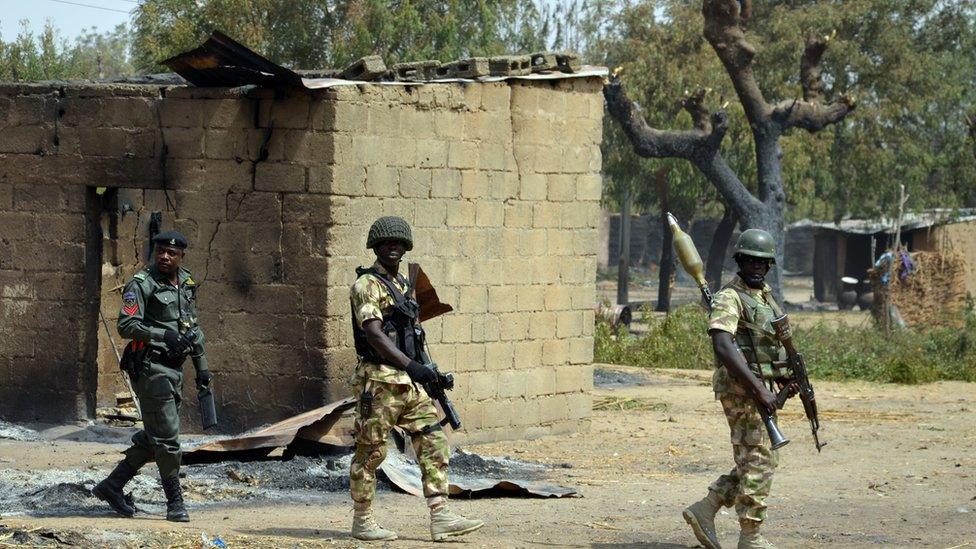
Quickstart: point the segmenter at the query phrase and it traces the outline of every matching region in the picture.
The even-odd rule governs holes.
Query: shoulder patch
[[[123,303],[122,311],[126,314],[130,316],[138,312],[138,305],[137,294],[131,290],[124,293],[122,297],[122,305]]]

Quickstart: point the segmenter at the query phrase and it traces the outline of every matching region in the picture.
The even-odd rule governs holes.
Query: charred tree
[[[682,158],[692,163],[718,191],[737,216],[742,229],[759,228],[771,233],[777,242],[777,264],[782,265],[786,199],[781,170],[782,151],[778,139],[785,132],[798,127],[814,133],[843,119],[854,109],[855,103],[851,97],[843,95],[828,103],[822,103],[823,87],[821,60],[833,35],[809,35],[800,62],[802,97],[771,104],[767,102],[753,74],[755,47],[747,41],[745,33],[751,12],[751,0],[703,0],[704,27],[703,33],[722,63],[743,106],[753,134],[758,176],[756,195],[751,193],[721,154],[720,146],[728,127],[727,114],[721,110],[711,113],[704,103],[705,89],[685,96],[682,105],[692,118],[695,128],[687,131],[673,131],[651,128],[627,94],[617,71],[603,89],[609,112],[622,126],[638,155],[651,158]],[[780,298],[780,270],[774,268],[768,281]]]
[[[973,114],[966,117],[966,121],[970,138],[973,140],[973,153],[976,157],[976,113]]]
[[[705,276],[713,293],[717,291],[722,285],[723,266],[727,257],[727,251],[733,233],[738,222],[738,218],[733,208],[726,204],[724,208],[723,216],[715,230],[708,252],[705,269]]]
[[[674,274],[675,259],[673,250],[671,230],[667,220],[666,213],[670,211],[669,202],[669,187],[667,177],[671,167],[665,166],[655,171],[655,176],[661,208],[661,221],[663,226],[662,235],[662,243],[659,267],[659,276],[658,297],[655,310],[659,312],[666,312],[670,311],[671,295],[671,281]]]

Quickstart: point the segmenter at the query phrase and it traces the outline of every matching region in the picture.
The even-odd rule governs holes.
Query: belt
[[[147,358],[151,361],[176,370],[181,370],[186,357],[185,356],[181,356],[176,359],[169,358],[166,353],[157,348],[151,348],[147,354]]]

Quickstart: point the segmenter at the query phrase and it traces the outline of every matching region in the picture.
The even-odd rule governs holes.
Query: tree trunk
[[[662,244],[659,265],[659,276],[658,297],[655,310],[659,312],[666,312],[670,311],[671,295],[671,281],[674,274],[674,258],[671,229],[668,223],[666,214],[670,211],[669,198],[669,188],[667,176],[671,166],[665,166],[656,171],[655,176],[661,208],[662,236]]]
[[[724,210],[723,216],[715,230],[707,256],[705,276],[713,293],[718,291],[722,285],[723,267],[728,253],[728,249],[734,229],[738,223],[738,217],[732,207],[726,204]]]
[[[628,305],[629,299],[629,277],[630,255],[630,195],[629,188],[625,188],[623,192],[623,199],[621,203],[620,242],[620,253],[618,261],[618,277],[617,300],[617,305]]]

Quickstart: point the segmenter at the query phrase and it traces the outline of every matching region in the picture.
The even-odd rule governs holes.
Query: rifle
[[[159,234],[161,230],[162,218],[162,212],[153,212],[150,214],[149,227],[149,234],[147,244],[146,264],[153,262],[154,240],[155,236]]]
[[[671,213],[666,213],[669,225],[673,234],[673,245],[684,270],[696,281],[708,310],[712,309],[713,296],[704,275],[704,264],[690,236],[681,230],[676,218]],[[770,439],[772,448],[777,449],[789,443],[789,439],[784,436],[778,427],[775,416],[769,413],[761,406],[757,407]],[[790,396],[789,391],[791,387],[788,383],[777,396],[777,408],[781,409]],[[817,413],[814,406],[814,418]]]
[[[781,409],[789,398],[794,394],[798,395],[803,405],[805,414],[810,423],[813,437],[818,454],[827,443],[821,443],[818,436],[819,424],[818,412],[814,390],[810,382],[802,354],[798,352],[793,342],[791,327],[786,313],[771,321],[778,338],[787,352],[788,364],[791,374],[784,383],[783,387],[777,394],[777,407]]]
[[[197,387],[198,401],[200,409],[202,428],[205,430],[217,425],[217,421],[215,399],[212,389],[209,384],[204,386],[198,385]],[[182,344],[185,349],[192,349],[196,342],[199,331],[197,327],[192,327],[184,331],[181,335]],[[173,350],[169,350],[167,355],[170,360],[183,360],[188,352],[180,353]]]
[[[429,362],[425,365],[432,369],[436,376],[436,380],[432,382],[423,384],[423,387],[428,396],[439,403],[444,413],[445,417],[440,422],[441,426],[449,424],[454,431],[461,427],[461,420],[453,404],[447,395],[445,391],[453,389],[454,383],[454,378],[452,373],[442,374],[435,363]]]

